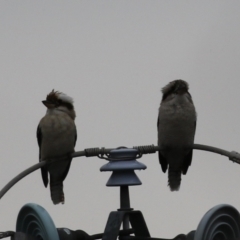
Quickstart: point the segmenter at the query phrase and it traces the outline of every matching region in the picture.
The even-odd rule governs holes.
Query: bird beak
[[[52,102],[44,100],[44,101],[41,102],[49,109],[56,107],[54,106],[56,105],[52,103]]]

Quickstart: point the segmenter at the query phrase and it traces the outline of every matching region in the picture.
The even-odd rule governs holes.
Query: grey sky
[[[110,147],[157,144],[157,132],[156,123],[161,94],[160,89],[173,79],[183,79],[187,81],[198,113],[198,118],[195,142],[210,145],[228,150],[240,151],[239,102],[240,72],[239,68],[240,58],[240,1],[234,1],[64,1],[11,1],[1,0],[0,5],[0,79],[1,83],[0,94],[2,109],[0,121],[1,131],[1,161],[0,178],[1,188],[13,177],[21,171],[38,162],[38,149],[36,137],[37,125],[46,110],[41,102],[52,89],[61,91],[74,98],[77,116],[76,121],[78,136],[76,151],[91,147]],[[217,204],[228,203],[240,210],[239,198],[240,166],[232,163],[222,156],[206,152],[194,151],[193,162],[187,175],[183,177],[180,191],[171,193],[167,185],[167,174],[162,174],[157,155],[144,156],[140,161],[147,165],[147,170],[136,173],[144,184],[130,189],[132,207],[143,212],[152,237],[170,237],[196,229],[199,222],[206,211]],[[110,174],[100,172],[99,168],[106,162],[97,158],[79,158],[74,160],[68,176],[64,184],[66,204],[54,206],[51,201],[49,190],[44,188],[39,170],[21,181],[4,196],[0,203],[1,213],[1,230],[15,230],[16,217],[20,209],[25,203],[32,202],[38,203],[48,211],[57,227],[68,227],[72,229],[81,229],[90,234],[103,232],[109,212],[119,207],[119,192],[117,188],[109,188],[105,186]]]

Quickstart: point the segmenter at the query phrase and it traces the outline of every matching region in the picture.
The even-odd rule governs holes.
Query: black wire
[[[5,232],[0,232],[0,239],[12,236],[16,233],[13,231],[7,231]]]

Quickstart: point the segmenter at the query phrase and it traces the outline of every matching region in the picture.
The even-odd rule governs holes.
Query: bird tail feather
[[[54,204],[58,204],[60,203],[64,204],[64,197],[63,186],[63,182],[61,181],[56,181],[58,182],[53,181],[52,183],[50,180],[50,186],[51,198]]]
[[[171,191],[178,191],[180,187],[181,179],[181,170],[177,170],[173,168],[172,169],[170,165],[168,172],[168,186],[169,186]]]

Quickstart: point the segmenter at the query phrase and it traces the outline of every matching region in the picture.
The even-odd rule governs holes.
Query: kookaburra
[[[65,94],[63,93],[52,90],[47,96],[45,100],[41,102],[47,107],[47,111],[45,116],[41,119],[37,129],[37,137],[39,148],[39,161],[48,161],[52,160],[65,158],[65,160],[56,161],[48,164],[44,166],[41,170],[43,182],[46,188],[48,184],[48,173],[50,177],[50,186],[51,198],[54,204],[64,203],[63,182],[67,175],[70,168],[71,160],[72,160],[71,155],[74,151],[77,135],[76,127],[74,121],[76,117],[73,104],[73,99]]]
[[[159,160],[163,172],[165,173],[168,168],[168,184],[172,192],[179,190],[181,181],[181,174],[186,174],[189,166],[191,165],[195,132],[196,126],[196,113],[192,98],[188,90],[188,83],[183,80],[176,80],[171,82],[162,89],[163,95],[159,110],[158,123],[157,121],[158,135],[158,145],[160,149],[159,154]]]

